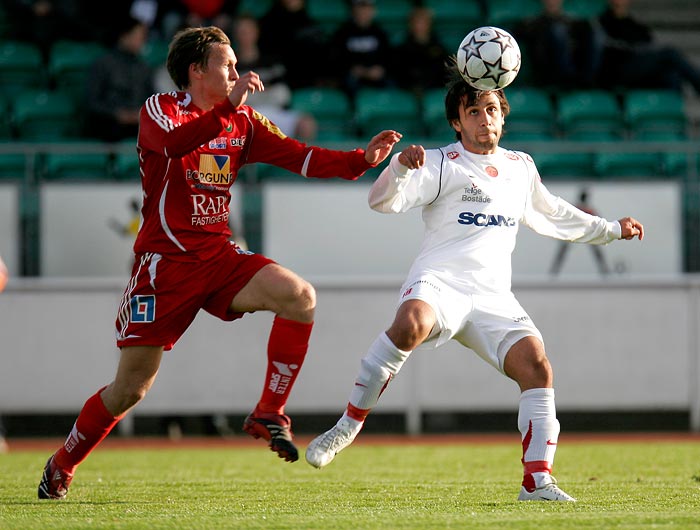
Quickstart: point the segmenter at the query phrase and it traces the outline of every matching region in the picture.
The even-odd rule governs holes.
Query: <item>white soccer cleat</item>
[[[520,501],[563,501],[576,502],[576,499],[569,495],[557,486],[557,482],[554,477],[550,477],[551,481],[536,488],[533,492],[529,492],[522,486],[518,499]]]
[[[310,443],[306,450],[305,456],[308,463],[317,468],[321,468],[331,463],[337,454],[353,442],[359,431],[353,431],[349,422],[345,419],[341,419],[333,428],[313,439]]]

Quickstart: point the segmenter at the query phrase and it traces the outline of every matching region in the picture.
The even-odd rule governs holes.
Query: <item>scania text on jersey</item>
[[[494,215],[481,213],[465,212],[461,212],[458,216],[458,223],[466,225],[473,225],[482,227],[493,226],[515,227],[516,223],[515,219],[501,215]]]

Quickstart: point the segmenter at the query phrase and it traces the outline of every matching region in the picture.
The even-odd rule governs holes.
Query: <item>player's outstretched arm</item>
[[[365,152],[365,160],[371,165],[376,166],[385,160],[391,152],[394,146],[402,137],[401,133],[391,130],[384,130],[373,137],[369,142]]]
[[[643,226],[640,222],[633,218],[629,217],[625,217],[618,221],[621,227],[621,239],[630,240],[636,236],[640,240],[642,240],[644,236],[644,230]]]

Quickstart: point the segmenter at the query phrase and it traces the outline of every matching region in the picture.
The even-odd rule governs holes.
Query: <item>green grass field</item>
[[[36,492],[41,470],[51,450],[16,450],[0,456],[0,530],[127,529],[362,529],[579,529],[700,528],[700,442],[696,441],[572,441],[562,438],[554,471],[563,489],[578,499],[578,503],[516,502],[520,479],[520,449],[517,443],[407,444],[373,444],[360,440],[346,450],[328,467],[317,471],[302,460],[291,465],[279,459],[262,444],[258,447],[132,448],[100,447],[79,468],[66,501],[37,501]]]

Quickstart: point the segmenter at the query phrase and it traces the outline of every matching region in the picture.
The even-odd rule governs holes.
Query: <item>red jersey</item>
[[[306,145],[284,135],[273,123],[249,106],[233,107],[227,98],[207,113],[194,105],[189,94],[184,91],[152,95],[141,109],[137,150],[139,155],[143,192],[142,221],[134,246],[135,253],[155,252],[176,259],[206,259],[208,251],[214,253],[221,243],[231,237],[229,222],[230,189],[242,165],[259,162],[271,164],[307,177],[356,179],[372,166],[364,159],[364,150],[340,151]]]

